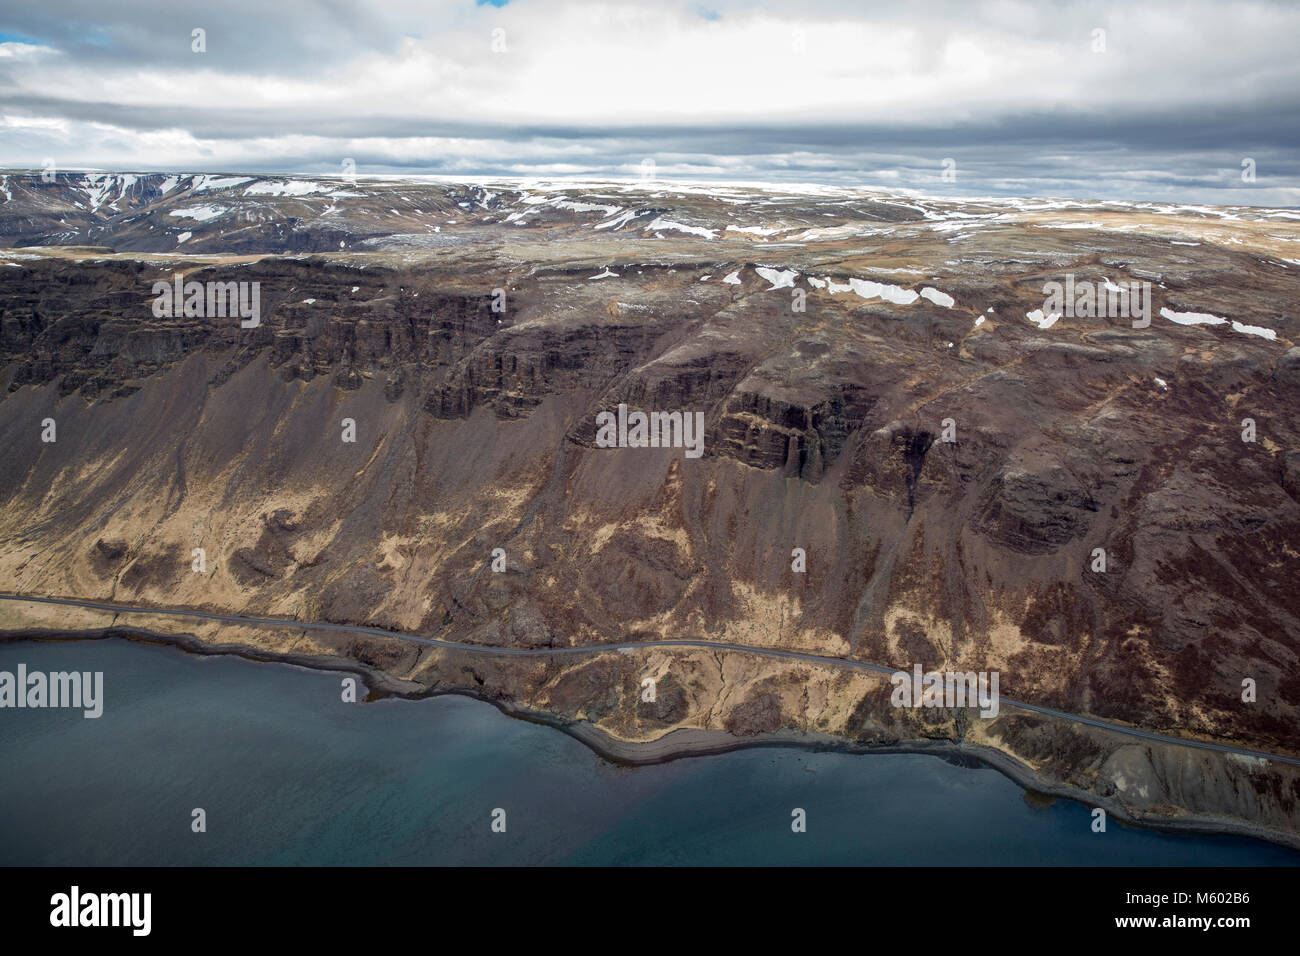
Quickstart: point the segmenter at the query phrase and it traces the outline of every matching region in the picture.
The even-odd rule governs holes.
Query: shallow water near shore
[[[963,767],[929,755],[815,753],[795,748],[757,748],[634,768],[613,765],[558,730],[507,717],[488,704],[462,697],[343,704],[339,688],[343,675],[117,640],[0,644],[0,670],[104,671],[104,714],[88,720],[77,710],[0,710],[0,864],[139,865],[266,864],[807,864],[1298,865],[1300,853],[1245,838],[1163,833],[1111,823],[1104,834],[1092,833],[1088,808],[1065,800],[1044,806],[991,767]],[[807,811],[807,833],[791,833],[792,809]],[[206,833],[191,832],[193,809],[206,811]],[[505,809],[506,833],[491,831],[495,809]]]

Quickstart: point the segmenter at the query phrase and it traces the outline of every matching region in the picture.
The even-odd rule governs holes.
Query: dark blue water
[[[506,717],[487,704],[461,698],[345,704],[340,699],[340,676],[121,641],[0,645],[0,669],[104,671],[105,715],[89,721],[78,711],[0,709],[0,863],[5,864],[1049,864],[1297,864],[1300,854],[1245,839],[1169,835],[1111,824],[1106,834],[1091,833],[1088,809],[1065,801],[1034,810],[1015,784],[991,769],[959,767],[932,756],[815,754],[795,749],[755,749],[637,769],[612,766],[563,733]],[[807,810],[807,833],[791,833],[791,810]],[[191,832],[191,810],[206,810],[207,833]],[[506,833],[491,832],[493,809],[506,810]]]

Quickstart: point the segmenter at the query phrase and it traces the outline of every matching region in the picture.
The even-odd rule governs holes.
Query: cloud
[[[1300,63],[1294,56],[1300,9],[1284,3],[1040,4],[1010,0],[918,5],[810,0],[797,8],[748,2],[658,4],[550,2],[471,3],[231,2],[219,6],[183,1],[129,6],[79,2],[32,5],[9,14],[0,54],[0,84],[7,134],[0,144],[0,165],[34,167],[51,157],[62,167],[335,171],[345,156],[373,172],[447,172],[484,175],[565,169],[591,175],[617,175],[652,157],[663,175],[854,182],[988,195],[1005,191],[1294,205],[1300,184],[1293,155],[1300,132]],[[1259,177],[1249,185],[1238,174],[1243,157],[1255,158]],[[957,161],[957,183],[937,179],[944,158]],[[207,52],[191,51],[191,30],[205,29]]]

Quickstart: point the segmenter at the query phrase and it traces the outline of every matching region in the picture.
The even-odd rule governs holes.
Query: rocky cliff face
[[[859,194],[817,199],[773,192],[717,196],[662,187],[512,188],[320,183],[287,189],[273,181],[151,176],[48,184],[11,174],[0,223],[11,249],[0,253],[0,437],[0,577],[6,590],[351,622],[493,645],[559,646],[613,640],[687,638],[809,650],[903,668],[999,670],[1003,695],[1158,730],[1296,754],[1300,546],[1300,352],[1294,346],[1300,231],[1293,214],[1126,206],[927,204]],[[855,706],[886,689],[815,673],[791,684],[778,668],[726,658],[716,678],[697,675],[698,657],[664,654],[660,702],[649,725],[619,718],[627,690],[600,659],[489,678],[480,661],[461,680],[636,737],[684,726],[718,726],[739,733],[804,727],[849,735]],[[618,407],[705,415],[704,456],[688,459],[680,448],[602,448],[596,440],[597,414]],[[151,288],[179,272],[185,281],[259,283],[262,324],[242,329],[237,317],[154,315]],[[1047,312],[1043,284],[1068,279],[1097,287],[1150,282],[1150,323]],[[1269,812],[1284,819],[1299,795],[1288,777]],[[411,673],[418,660],[378,663]]]

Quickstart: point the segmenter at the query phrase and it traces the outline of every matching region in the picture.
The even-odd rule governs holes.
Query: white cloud
[[[66,21],[27,10],[27,32],[62,31],[61,38],[0,45],[0,82],[7,83],[4,125],[19,132],[0,143],[0,164],[32,167],[54,149],[61,163],[141,168],[330,169],[348,155],[375,169],[629,172],[651,154],[662,174],[843,179],[925,188],[940,186],[939,160],[956,156],[959,184],[1028,182],[1032,192],[1105,178],[1107,189],[1123,194],[1220,196],[1240,191],[1239,158],[1270,148],[1289,161],[1300,74],[1293,41],[1300,33],[1300,8],[1283,4],[1150,2],[1139,8],[1098,2],[1044,5],[1018,0],[910,6],[809,0],[796,9],[726,0],[708,20],[686,4],[516,1],[501,9],[452,3],[339,4],[330,16],[293,1],[275,6],[236,0],[205,12],[209,52],[193,55],[175,16],[84,6],[81,14],[117,44],[80,48]],[[1218,154],[1191,155],[1180,142],[1135,144],[1159,117],[1190,136],[1208,115],[1219,117]],[[1294,186],[1293,168],[1266,161],[1250,202],[1279,203]],[[1092,30],[1106,30],[1106,52],[1091,52]],[[492,29],[504,29],[505,53],[492,52]],[[1248,116],[1273,104],[1279,111],[1273,122]],[[638,126],[670,130],[674,136],[638,132]],[[262,19],[283,17],[284,30]]]

